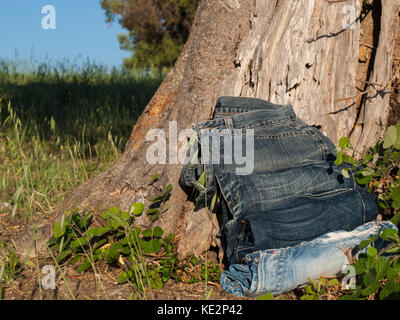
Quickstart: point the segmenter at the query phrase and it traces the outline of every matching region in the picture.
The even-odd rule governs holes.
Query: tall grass
[[[65,194],[88,179],[109,167],[121,154],[130,135],[133,125],[161,82],[164,74],[155,72],[151,74],[139,71],[125,71],[117,69],[109,69],[89,62],[74,65],[64,61],[60,63],[42,63],[30,64],[25,60],[10,61],[0,58],[0,203],[9,203],[12,207],[12,216],[19,212],[48,212],[63,199]]]

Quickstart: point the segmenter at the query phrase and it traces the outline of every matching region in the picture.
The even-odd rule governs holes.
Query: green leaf
[[[394,281],[396,280],[388,280],[384,286],[379,296],[380,300],[399,300],[400,298],[400,283],[396,282]]]
[[[144,238],[150,238],[152,236],[152,232],[151,228],[149,228],[145,230],[142,232],[142,234]]]
[[[115,230],[120,228],[121,227],[122,227],[121,223],[115,220],[111,220],[110,222],[110,226],[113,227],[111,228]]]
[[[397,268],[392,268],[390,267],[387,272],[386,275],[388,281],[392,280],[395,281],[399,279],[400,274],[400,270],[395,269]]]
[[[376,257],[377,253],[377,252],[376,248],[372,247],[368,247],[368,254],[373,257]]]
[[[162,214],[163,213],[168,210],[168,203],[164,203],[162,210]]]
[[[158,213],[158,209],[156,208],[150,208],[152,209],[148,209],[146,213],[146,215],[152,215]]]
[[[400,202],[400,187],[395,187],[397,188],[392,188],[390,193],[391,199],[395,201]]]
[[[328,286],[339,285],[339,283],[337,279],[335,278],[333,279],[332,279],[328,282]]]
[[[349,168],[344,168],[341,170],[341,174],[346,178],[350,178],[349,172]]]
[[[165,240],[164,238],[164,241],[169,242],[174,238],[174,234],[172,233],[171,232]]]
[[[369,240],[365,240],[361,241],[361,242],[358,247],[359,247],[360,250],[363,250],[368,247],[368,245],[372,242]]]
[[[105,250],[103,254],[104,254],[104,258],[105,258],[107,262],[111,264],[117,261],[120,255],[120,250],[124,249],[121,243],[115,243],[108,248],[110,249]]]
[[[151,280],[151,287],[156,290],[159,290],[163,288],[163,284],[162,280],[160,276],[156,277],[153,277]]]
[[[164,232],[159,226],[156,226],[153,231],[153,237],[157,238],[161,238]]]
[[[173,186],[170,184],[168,185],[167,185],[165,189],[163,194],[164,194],[165,197],[169,195],[172,190]]]
[[[159,215],[158,211],[156,214],[152,215],[151,219],[152,221],[153,222],[157,220]]]
[[[397,136],[397,130],[395,126],[390,126],[387,130],[384,140],[383,148],[387,149],[395,144]]]
[[[386,197],[385,197],[381,194],[379,194],[377,201],[378,205],[383,208],[385,209],[389,207],[389,205],[387,201]]]
[[[371,176],[374,175],[375,172],[374,169],[367,167],[368,168],[364,168],[358,171],[358,174],[360,174],[364,176],[365,177]]]
[[[159,177],[159,175],[157,172],[153,177],[151,181],[151,182],[155,182]]]
[[[400,212],[396,212],[394,216],[390,221],[397,226],[398,224],[399,226],[400,220]]]
[[[400,152],[396,151],[395,151],[391,153],[391,158],[396,161],[400,161]],[[400,134],[398,134],[399,139],[400,138]],[[399,149],[398,147],[395,148]]]
[[[359,258],[354,265],[355,271],[357,276],[358,275],[365,273],[367,270],[366,263],[366,259],[364,258]]]
[[[129,221],[130,217],[130,213],[125,211],[124,210],[121,214],[121,219],[126,223]]]
[[[70,254],[71,256],[72,251],[70,250],[63,250],[65,251],[61,252],[62,253],[58,255],[56,259],[57,263],[59,263],[69,256]]]
[[[92,265],[89,259],[87,257],[82,264],[77,268],[77,271],[83,273],[88,270],[91,266]]]
[[[356,179],[357,183],[361,185],[365,185],[369,183],[372,179],[373,178],[374,170],[370,168],[364,168],[356,173]]]
[[[117,281],[120,285],[121,284],[125,283],[129,281],[129,276],[127,272],[123,272],[118,276]]]
[[[206,171],[203,171],[199,178],[198,177],[198,182],[200,185],[204,187],[205,186],[206,178]]]
[[[70,248],[73,249],[78,249],[86,246],[88,243],[87,239],[83,237],[80,237],[70,243]]]
[[[337,158],[335,160],[334,165],[337,166],[338,166],[343,163],[343,154],[340,152],[338,152]]]
[[[374,293],[379,289],[379,283],[377,280],[370,285],[364,289],[361,290],[361,294],[366,297],[369,296]]]
[[[375,163],[377,162],[379,158],[379,154],[377,153],[375,153],[373,157],[372,162],[373,164],[377,164]]]
[[[217,192],[215,192],[212,198],[210,206],[210,211],[212,212],[214,209],[217,197]]]
[[[68,262],[73,265],[77,262],[79,261],[79,260],[82,256],[82,254],[78,254],[76,255],[69,260]]]
[[[387,258],[379,257],[381,258],[376,261],[376,273],[377,271],[376,279],[379,280],[383,279],[386,275],[390,267],[390,260]]]
[[[111,226],[104,226],[106,227],[90,228],[89,228],[86,234],[87,238],[90,239],[93,237],[99,237],[105,234],[111,230],[112,229]]]
[[[350,139],[346,137],[342,137],[341,139],[340,137],[339,143],[339,147],[342,148],[346,148],[350,146],[351,146],[350,141]]]
[[[54,236],[56,239],[59,238],[64,235],[64,234],[66,230],[66,225],[67,224],[63,223],[63,227],[61,229],[61,224],[60,222],[56,222],[54,226]]]
[[[143,252],[146,253],[157,253],[159,252],[161,248],[161,244],[159,240],[157,239],[152,239],[149,241],[147,241],[147,243],[143,248]]]
[[[272,294],[272,293],[267,292],[267,293],[258,297],[258,300],[274,300],[274,298]]]
[[[389,228],[387,228],[382,232],[380,236],[381,238],[382,239],[386,241],[392,241],[398,238],[398,233],[395,229]]]

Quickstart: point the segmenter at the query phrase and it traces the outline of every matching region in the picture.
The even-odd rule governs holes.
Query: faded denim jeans
[[[376,218],[377,208],[374,197],[366,192],[365,188],[357,185],[351,165],[345,163],[337,167],[333,164],[336,149],[333,143],[316,128],[308,125],[297,118],[291,106],[275,105],[259,99],[248,98],[220,97],[217,103],[214,114],[214,119],[193,125],[193,129],[197,134],[193,152],[198,158],[184,166],[180,178],[180,183],[189,195],[197,191],[197,205],[208,204],[218,189],[222,195],[219,214],[221,229],[220,233],[228,264],[242,263],[244,256],[254,251],[291,246],[314,239],[327,233],[338,230],[349,231]],[[225,157],[227,148],[231,148],[230,153],[242,155],[252,138],[253,143],[251,172],[244,174],[238,170],[251,164],[233,160],[230,164]],[[243,136],[239,144],[226,144],[226,136],[234,136],[238,131]],[[212,139],[202,139],[210,134],[210,130],[215,130],[217,139],[222,139],[216,147]],[[348,168],[350,177],[346,178],[341,174],[343,168]],[[202,175],[204,182],[200,182]]]
[[[387,220],[383,222],[370,222],[360,226],[350,232],[344,231],[337,231],[328,233],[311,241],[301,243],[295,246],[270,250],[261,250],[245,255],[243,264],[234,264],[229,267],[229,271],[223,271],[220,280],[221,287],[229,293],[239,296],[257,296],[268,292],[276,295],[290,291],[308,282],[308,277],[315,280],[323,276],[337,276],[349,263],[348,259],[342,250],[349,248],[356,248],[356,259],[360,252],[357,247],[362,241],[378,234],[380,230],[391,228],[397,230],[396,226]],[[379,250],[387,244],[380,238],[373,245]]]

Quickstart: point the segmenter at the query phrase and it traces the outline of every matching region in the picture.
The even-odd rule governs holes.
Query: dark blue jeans
[[[204,204],[208,205],[216,192],[221,192],[222,198],[220,210],[221,236],[229,264],[240,263],[244,255],[257,250],[292,246],[304,241],[309,241],[326,233],[338,230],[350,230],[377,217],[377,208],[374,197],[356,183],[351,165],[344,163],[338,167],[334,166],[336,146],[316,128],[308,125],[297,118],[291,106],[275,105],[259,99],[248,98],[220,97],[217,103],[213,119],[193,126],[197,134],[197,161],[185,165],[181,173],[180,184],[191,195],[195,190],[197,194],[196,201],[198,205]],[[244,166],[234,160],[226,161],[227,148],[231,148],[230,153],[252,152],[253,163],[251,172],[238,174],[238,169]],[[201,139],[213,129],[216,137],[221,140],[218,146],[212,145],[212,139]],[[229,145],[230,139],[223,140],[228,136],[234,137],[239,131],[242,138],[240,143]],[[350,177],[346,178],[341,174],[343,168],[348,168]],[[250,140],[245,138],[252,138],[253,149],[247,151],[246,147]]]

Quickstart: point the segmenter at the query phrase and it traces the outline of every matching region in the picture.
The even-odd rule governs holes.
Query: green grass
[[[74,189],[88,179],[107,169],[121,154],[129,138],[133,125],[163,79],[163,74],[148,75],[138,70],[130,72],[116,69],[108,70],[104,67],[88,62],[81,65],[72,65],[66,61],[62,63],[41,63],[31,64],[24,60],[11,61],[0,59],[0,203],[11,204],[12,215],[49,212],[62,200],[66,193]]]

